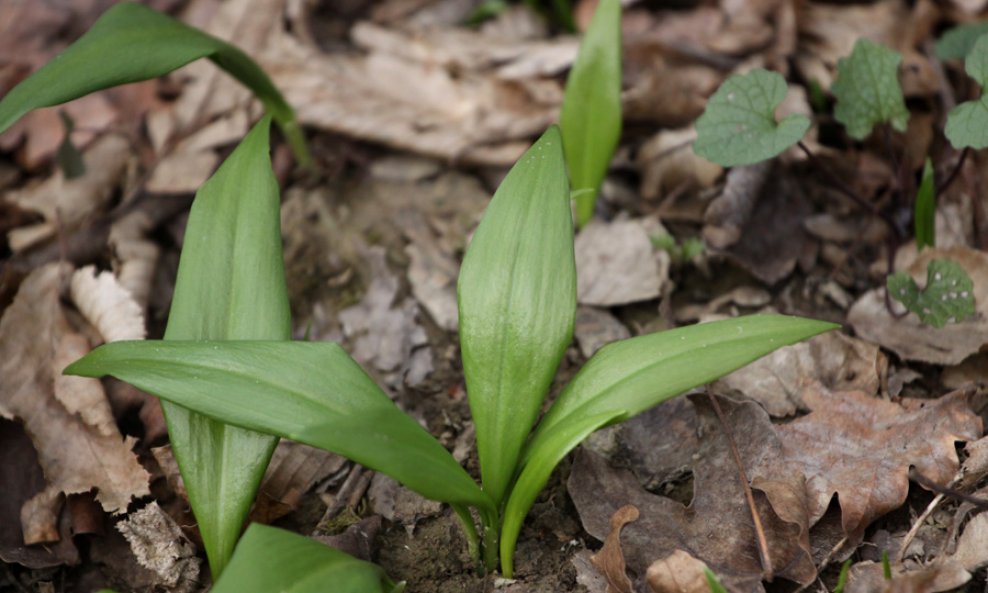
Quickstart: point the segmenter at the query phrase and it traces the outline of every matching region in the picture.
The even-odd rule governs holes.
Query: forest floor
[[[843,562],[851,561],[846,592],[988,591],[988,438],[988,195],[982,178],[988,159],[973,151],[937,198],[935,247],[918,251],[912,237],[913,199],[927,156],[943,180],[960,160],[941,135],[947,110],[977,94],[958,60],[938,60],[932,47],[944,30],[988,15],[985,0],[826,2],[803,0],[623,2],[624,129],[592,221],[577,233],[578,309],[574,337],[554,381],[549,401],[600,347],[611,341],[729,316],[771,311],[837,322],[843,329],[780,350],[714,383],[593,435],[558,468],[521,529],[514,580],[474,572],[455,514],[340,456],[282,442],[266,475],[250,519],[291,529],[376,563],[413,593],[696,593],[709,590],[697,567],[709,566],[731,592],[833,591]],[[298,112],[317,165],[310,172],[297,169],[287,146],[277,145],[272,158],[281,187],[284,252],[295,339],[339,341],[400,406],[427,427],[474,476],[479,473],[457,339],[456,279],[462,255],[487,203],[508,168],[558,115],[566,78],[580,41],[550,8],[540,15],[526,3],[508,4],[475,26],[477,0],[148,0],[148,4],[238,45],[261,63]],[[0,591],[204,591],[211,581],[157,400],[111,379],[74,405],[63,398],[60,368],[105,340],[79,306],[75,285],[104,269],[128,290],[140,312],[140,336],[162,337],[193,195],[261,114],[248,92],[204,60],[157,80],[97,93],[64,106],[87,172],[67,180],[58,155],[66,133],[57,108],[34,112],[0,138],[0,400]],[[726,77],[757,67],[778,71],[791,83],[780,113],[804,113],[814,120],[806,142],[813,159],[793,147],[771,162],[726,170],[693,154],[693,123]],[[911,115],[906,132],[883,128],[863,142],[851,140],[832,116],[836,65],[862,36],[901,52],[900,80]],[[112,1],[64,0],[0,4],[0,96],[85,31]],[[889,262],[924,285],[928,262],[950,258],[972,278],[976,314],[937,330],[884,298]],[[760,545],[740,477],[749,481],[768,541]],[[149,509],[166,527],[135,538],[138,513]],[[572,13],[578,28],[587,25],[596,1],[579,0]],[[150,564],[148,548],[178,551],[167,566]],[[861,197],[864,206],[846,198],[841,183]],[[611,523],[635,506],[638,519]]]

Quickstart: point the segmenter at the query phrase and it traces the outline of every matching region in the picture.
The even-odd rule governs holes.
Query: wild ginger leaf
[[[272,434],[343,455],[370,468],[390,476],[426,498],[493,511],[493,503],[444,447],[410,416],[400,411],[383,391],[337,343],[323,342],[236,340],[224,341],[164,341],[114,342],[101,346],[67,368],[64,373],[95,377],[113,375],[163,399],[214,419],[257,432]]]
[[[248,55],[232,45],[139,4],[126,2],[114,5],[98,19],[91,29],[65,50],[9,92],[0,102],[0,134],[30,110],[58,105],[102,89],[162,76],[197,59],[206,57],[250,89],[255,94],[282,129],[300,162],[307,163],[309,158],[304,139],[291,108],[266,74]]]
[[[983,22],[969,23],[955,27],[949,30],[937,41],[935,50],[937,57],[942,60],[953,59],[965,59],[979,38],[988,32],[988,20]]]
[[[621,5],[619,0],[601,0],[581,43],[578,55],[568,78],[560,117],[565,155],[576,205],[577,222],[581,227],[592,218],[596,198],[619,140],[622,124],[621,101]]]
[[[390,593],[396,589],[380,567],[353,557],[341,551],[304,536],[281,529],[255,523],[246,530],[226,571],[212,589],[212,593],[227,593],[262,592],[321,593],[327,590],[329,583],[334,593]]]
[[[288,340],[291,335],[290,313],[284,273],[280,229],[280,197],[269,156],[269,116],[259,122],[210,179],[198,191],[189,216],[168,323],[164,336],[165,340],[230,340],[253,339]],[[213,574],[218,576],[231,555],[277,440],[271,436],[226,425],[164,400],[163,406],[171,442],[199,527]]]
[[[914,221],[915,237],[918,249],[921,250],[925,247],[935,247],[935,223],[936,201],[933,166],[931,160],[927,158],[924,167],[922,178],[917,194],[914,210]]]
[[[982,94],[980,98],[960,104],[949,113],[944,133],[952,145],[958,149],[966,147],[977,149],[988,147],[988,94],[984,93],[988,80],[988,35],[983,35],[977,41],[965,60],[965,70],[982,88]]]
[[[805,115],[793,114],[776,123],[774,112],[785,96],[787,87],[784,78],[777,73],[761,69],[756,69],[746,74],[730,76],[709,100],[703,114],[696,122],[697,139],[694,143],[694,150],[696,154],[725,167],[751,164],[770,159],[801,140],[810,126],[810,121]]]
[[[471,411],[476,427],[478,451],[484,488],[498,503],[503,499],[514,476],[518,455],[535,421],[559,363],[572,338],[576,307],[576,275],[570,200],[559,130],[554,125],[527,151],[506,176],[491,201],[465,255],[458,282],[459,328],[464,372]]]
[[[900,302],[910,311],[918,315],[923,322],[939,329],[949,323],[956,323],[973,314],[975,310],[972,280],[961,266],[951,260],[933,260],[928,264],[926,285],[921,291],[913,278],[907,273],[901,272],[890,275],[887,280],[887,289],[892,297]]]
[[[876,124],[889,123],[897,130],[906,131],[909,115],[898,79],[898,68],[902,56],[896,51],[862,38],[857,41],[850,56],[839,60],[837,78],[831,89],[837,101],[834,114],[836,119],[845,126],[848,134],[853,138],[862,140],[869,135]]]

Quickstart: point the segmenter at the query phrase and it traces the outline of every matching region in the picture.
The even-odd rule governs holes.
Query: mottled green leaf
[[[478,451],[484,488],[499,503],[513,480],[518,454],[537,416],[550,383],[572,335],[576,305],[576,289],[572,216],[559,130],[554,125],[518,161],[498,188],[469,246],[462,265],[458,285],[460,341],[469,402],[476,428]]]
[[[965,70],[982,88],[982,94],[980,98],[960,104],[949,113],[944,133],[952,145],[958,149],[966,147],[977,149],[988,147],[988,95],[984,91],[988,83],[988,34],[979,38],[965,60]]]
[[[802,139],[810,125],[810,121],[805,115],[791,114],[778,123],[773,112],[784,99],[787,89],[785,79],[777,73],[757,68],[749,73],[729,77],[708,101],[704,112],[695,124],[698,137],[694,144],[694,150],[696,154],[723,166],[734,166],[752,164],[772,158]]]
[[[525,450],[523,464],[538,454],[541,447],[552,447],[547,438],[557,426],[600,414],[624,412],[629,416],[637,414],[665,400],[725,375],[779,348],[839,327],[835,324],[809,319],[778,315],[752,315],[689,326],[628,339],[606,345],[594,355],[566,387],[543,418]]]
[[[933,166],[931,160],[927,158],[924,167],[922,178],[917,193],[914,211],[914,218],[915,240],[920,251],[925,247],[935,247],[935,223],[936,201]]]
[[[876,124],[888,123],[898,131],[906,131],[909,115],[898,79],[898,67],[902,57],[898,52],[864,38],[857,40],[850,56],[839,60],[837,78],[831,89],[836,99],[835,118],[843,124],[851,137],[860,140],[868,136]]]
[[[910,311],[916,314],[922,322],[937,328],[961,321],[975,312],[972,280],[961,266],[951,260],[933,260],[928,264],[926,285],[921,291],[913,278],[907,273],[901,272],[890,275],[887,280],[887,289],[892,297],[900,302]]]
[[[988,31],[988,21],[983,21],[956,26],[948,31],[936,42],[936,55],[941,59],[958,59],[962,60],[966,58],[978,39]]]
[[[239,544],[227,570],[211,589],[212,593],[323,593],[330,590],[336,593],[393,593],[396,589],[395,584],[389,580],[381,568],[311,539],[285,530],[254,523],[248,528]]]
[[[492,502],[441,444],[407,414],[403,413],[337,343],[321,342],[237,340],[233,341],[160,341],[114,342],[100,347],[70,366],[65,373],[96,377],[111,375],[204,416],[256,431],[272,434],[343,455],[395,479],[428,499],[492,510]]]
[[[169,340],[289,339],[291,331],[290,313],[283,266],[280,229],[280,199],[269,156],[269,117],[259,123],[198,192],[190,211],[165,338]],[[272,437],[218,422],[167,402],[162,402],[171,442],[199,527],[213,574],[219,575],[231,555],[277,440]]]
[[[621,0],[601,0],[582,40],[577,58],[569,74],[560,117],[566,161],[569,170],[578,225],[582,226],[592,218],[596,198],[619,140],[622,124],[621,101]]]
[[[208,58],[253,91],[282,129],[301,162],[308,162],[308,153],[293,111],[269,78],[253,60],[234,46],[139,4],[124,2],[113,6],[76,42],[8,93],[0,102],[0,134],[30,110],[57,105],[109,87],[155,78],[166,74],[199,58]]]

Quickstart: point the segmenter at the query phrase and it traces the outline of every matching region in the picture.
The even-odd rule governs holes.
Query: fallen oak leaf
[[[653,593],[709,593],[711,589],[705,571],[709,570],[704,562],[695,558],[685,551],[678,550],[667,557],[655,561],[649,566],[646,576],[647,582]]]
[[[973,441],[982,434],[982,421],[970,409],[966,392],[956,391],[935,400],[902,399],[902,404],[885,401],[857,391],[831,392],[818,383],[809,383],[804,391],[803,400],[813,412],[787,424],[776,426],[775,431],[784,445],[787,459],[795,463],[806,476],[810,524],[816,523],[825,513],[835,493],[840,503],[842,528],[851,546],[861,541],[866,527],[877,518],[901,506],[906,501],[909,485],[908,471],[911,466],[938,485],[947,485],[958,470],[959,462],[954,445],[955,441]],[[876,479],[863,480],[862,476],[871,476]]]

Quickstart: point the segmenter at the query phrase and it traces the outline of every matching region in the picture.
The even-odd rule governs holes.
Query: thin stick
[[[961,153],[960,157],[954,167],[948,175],[947,178],[937,185],[936,190],[936,194],[939,194],[946,190],[953,182],[957,177],[970,151],[970,147],[965,147]]]
[[[909,473],[909,477],[923,487],[942,495],[971,504],[978,508],[984,509],[988,509],[988,499],[979,498],[959,491],[954,489],[949,486],[940,486],[913,468]]]
[[[901,543],[900,548],[897,555],[896,562],[900,564],[903,562],[906,550],[915,537],[922,525],[926,520],[939,505],[941,501],[946,497],[941,493],[936,496],[927,506],[923,512],[915,521]]]
[[[754,499],[742,461],[741,456],[721,408],[715,396],[708,391],[707,393],[726,437],[737,467],[739,476],[751,514],[757,539],[757,546],[760,560],[763,570],[763,579],[772,582],[773,570],[767,540],[761,520],[756,508]]]

